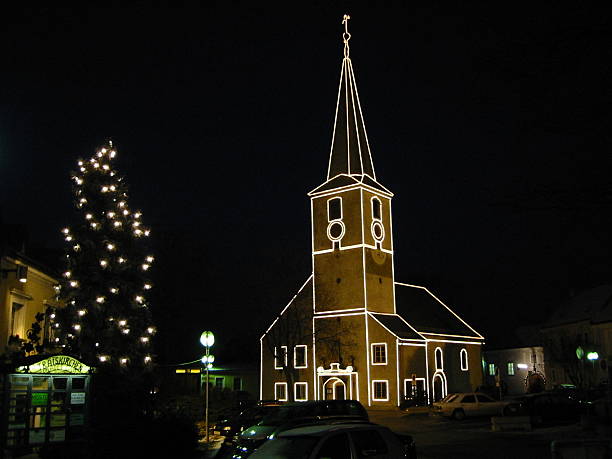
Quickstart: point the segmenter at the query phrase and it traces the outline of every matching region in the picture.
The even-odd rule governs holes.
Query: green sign
[[[17,369],[18,372],[25,373],[66,374],[85,374],[90,372],[92,368],[82,363],[73,357],[61,355],[56,355],[27,366],[22,366]]]
[[[46,406],[48,401],[48,393],[31,393],[32,397],[31,404],[33,406]]]

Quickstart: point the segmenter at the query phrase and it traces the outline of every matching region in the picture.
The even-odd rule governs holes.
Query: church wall
[[[314,255],[314,271],[316,306],[316,312],[357,308],[363,308],[365,303],[363,286],[364,278],[362,259],[362,249],[353,249],[349,250],[342,250]]]
[[[428,360],[430,379],[430,387],[433,387],[434,374],[440,370],[436,366],[436,348],[442,349],[442,369],[446,382],[445,393],[462,392],[471,392],[482,383],[481,350],[481,345],[446,342],[442,341],[428,341]],[[461,359],[460,357],[461,349],[466,349],[468,356],[468,366],[466,371],[461,368]],[[430,391],[431,396],[437,391]]]
[[[408,345],[399,345],[400,361],[399,377],[400,381],[400,400],[403,400],[407,396],[405,388],[405,379],[411,379],[415,376],[418,382],[423,377],[425,381],[423,384],[426,393],[427,383],[426,355],[424,346]]]
[[[386,329],[376,320],[368,316],[368,334],[369,342],[368,344],[370,380],[371,406],[397,406],[398,396],[397,373],[397,360],[396,337]],[[374,364],[373,349],[372,344],[386,343],[386,364]],[[377,397],[375,393],[375,381],[387,381],[387,392],[386,397]],[[386,398],[386,400],[376,400],[376,398]]]
[[[365,248],[366,283],[367,305],[368,311],[388,313],[394,313],[394,294],[393,265],[392,255],[382,251]]]

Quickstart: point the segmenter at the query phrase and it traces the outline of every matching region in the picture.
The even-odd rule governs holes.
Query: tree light
[[[70,286],[72,287],[76,287],[78,286],[78,282],[73,280],[73,281],[70,282]]]
[[[144,362],[146,363],[150,363],[152,359],[151,358],[151,357],[147,355],[146,357],[145,355]]]
[[[70,232],[69,228],[63,228],[62,231],[64,234],[68,234]]]
[[[147,256],[146,261],[150,263],[152,263],[154,261],[154,257],[152,256]]]
[[[100,264],[102,267],[106,267],[108,265],[108,261],[104,259],[102,259],[100,260]]]
[[[85,310],[79,310],[78,313],[79,316],[84,316],[86,312]]]
[[[100,296],[96,298],[96,302],[100,304],[104,303],[105,299],[105,297],[101,296]]]

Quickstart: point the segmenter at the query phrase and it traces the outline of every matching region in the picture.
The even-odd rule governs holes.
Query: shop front
[[[72,357],[61,355],[56,355],[19,367],[13,372],[0,375],[2,379],[2,448],[9,450],[24,450],[50,444],[83,440],[89,421],[89,391],[93,369]]]

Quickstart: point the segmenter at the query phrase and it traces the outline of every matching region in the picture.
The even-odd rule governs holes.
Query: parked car
[[[315,401],[288,403],[283,405],[276,410],[267,415],[258,423],[245,429],[238,437],[237,443],[234,448],[232,457],[236,459],[242,459],[249,456],[267,440],[270,436],[274,436],[283,431],[305,424],[323,424],[341,421],[370,421],[367,412],[360,402],[353,400],[319,400]]]
[[[516,409],[510,401],[498,401],[487,395],[482,393],[474,392],[476,393],[456,393],[450,394],[438,402],[433,403],[432,412],[434,414],[451,417],[457,420],[462,420],[466,417],[483,416],[508,415],[512,410]]]
[[[386,427],[367,422],[359,421],[348,422],[344,421],[339,423],[306,426],[290,429],[279,433],[271,438],[250,456],[254,459],[274,458],[279,459],[306,459],[325,458],[344,459],[370,457],[380,457],[417,459],[415,444],[411,436],[395,434]]]
[[[515,398],[513,402],[519,407],[518,413],[531,416],[533,423],[577,421],[585,404],[575,398],[569,393],[563,393],[559,391],[548,391],[535,394],[529,394]]]
[[[246,428],[255,424],[262,420],[265,416],[270,414],[280,406],[282,402],[274,401],[264,401],[243,410],[236,415],[227,417],[216,422],[212,427],[213,434],[216,435],[224,436],[223,446],[231,446],[237,440],[237,436]]]

